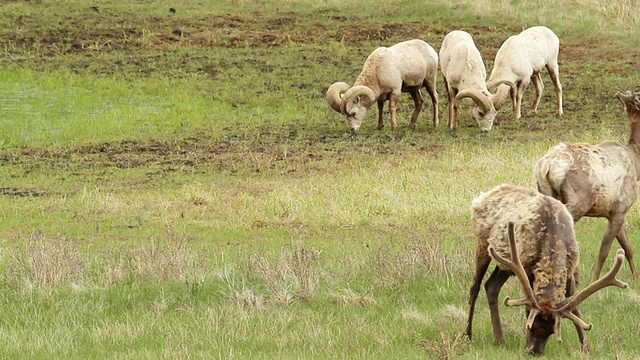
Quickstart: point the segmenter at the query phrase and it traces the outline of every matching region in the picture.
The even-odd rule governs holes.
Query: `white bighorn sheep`
[[[566,318],[574,322],[582,351],[588,350],[583,330],[590,330],[592,326],[583,321],[577,308],[580,303],[598,290],[610,285],[624,288],[628,285],[616,278],[624,260],[623,249],[619,250],[615,263],[608,274],[575,294],[577,268],[579,259],[579,248],[575,237],[572,217],[560,201],[531,189],[504,184],[480,195],[472,201],[473,232],[476,236],[475,272],[470,292],[468,324],[465,333],[471,339],[474,308],[483,278],[493,258],[499,263],[485,283],[485,288],[489,304],[495,341],[502,345],[506,344],[501,327],[498,304],[499,291],[508,278],[515,274],[520,282],[525,298],[521,300],[504,299],[507,306],[525,305],[527,314],[526,329],[526,348],[535,355],[543,355],[549,337],[554,333],[556,340],[561,341],[561,319]]]
[[[606,217],[609,223],[603,237],[593,278],[598,278],[615,236],[624,251],[635,281],[638,277],[633,260],[633,251],[625,233],[624,224],[625,216],[638,197],[638,181],[640,177],[640,92],[616,93],[626,108],[630,130],[629,140],[626,146],[613,141],[606,141],[596,145],[586,144],[560,144],[551,148],[534,166],[534,175],[540,192],[558,199],[566,205],[575,222],[584,217]]]
[[[540,73],[545,66],[555,86],[557,101],[557,116],[563,116],[562,95],[562,87],[560,82],[558,62],[559,46],[559,40],[556,34],[548,28],[543,26],[537,26],[526,29],[519,34],[509,37],[502,45],[496,55],[493,69],[489,78],[488,86],[491,91],[503,80],[508,80],[518,85],[516,90],[503,85],[499,86],[495,92],[497,96],[505,96],[509,91],[512,102],[512,116],[517,119],[521,117],[521,104],[523,95],[530,82],[534,84],[536,93],[533,103],[527,115],[535,115],[541,98],[544,87]]]
[[[508,94],[506,92],[498,96],[491,94],[487,88],[486,81],[486,69],[481,55],[469,33],[459,30],[454,30],[445,36],[439,52],[440,66],[448,96],[449,117],[448,124],[451,129],[457,128],[457,112],[460,101],[465,98],[471,98],[476,104],[472,112],[474,118],[482,130],[487,131],[491,130],[498,110],[504,105]],[[502,80],[494,84],[502,83],[508,85],[515,90],[515,84],[508,80]]]
[[[438,126],[438,96],[436,88],[436,81],[438,58],[436,51],[423,40],[414,39],[399,43],[390,47],[380,47],[373,51],[366,60],[362,71],[352,86],[342,82],[337,82],[331,85],[327,91],[326,96],[328,102],[332,109],[346,116],[346,122],[353,133],[360,128],[368,108],[376,101],[378,106],[378,130],[384,126],[383,117],[384,102],[388,100],[392,130],[397,128],[396,115],[397,105],[402,92],[409,92],[414,102],[414,109],[411,119],[410,126],[414,128],[422,108],[423,99],[419,89],[424,86],[431,97],[433,108],[433,125]]]

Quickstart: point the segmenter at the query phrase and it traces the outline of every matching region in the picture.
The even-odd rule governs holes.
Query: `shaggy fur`
[[[617,95],[627,108],[630,130],[629,142],[626,146],[612,141],[607,141],[596,145],[586,144],[560,144],[550,149],[534,166],[534,175],[540,192],[558,199],[564,203],[576,222],[583,217],[604,217],[608,219],[608,227],[603,237],[598,260],[593,278],[598,278],[615,236],[624,250],[633,275],[637,279],[632,250],[624,229],[624,218],[638,197],[638,180],[640,176],[640,155],[639,151],[640,141],[640,93],[626,93]]]
[[[550,197],[542,196],[534,190],[510,185],[502,185],[477,197],[472,203],[473,231],[477,238],[476,248],[480,256],[489,256],[488,248],[492,247],[503,258],[510,259],[510,252],[507,237],[507,222],[514,222],[516,239],[520,259],[526,272],[534,275],[533,287],[535,294],[552,306],[563,300],[566,281],[576,270],[579,260],[579,249],[574,233],[572,218],[562,203]]]
[[[476,267],[470,292],[470,307],[466,334],[471,339],[474,308],[483,278],[493,257],[489,250],[494,249],[496,256],[512,261],[507,229],[509,223],[514,223],[515,242],[517,253],[532,289],[537,311],[527,323],[527,349],[536,354],[542,354],[549,336],[555,333],[557,338],[561,335],[559,322],[564,315],[556,312],[564,303],[565,299],[575,293],[575,275],[579,259],[579,248],[575,237],[572,218],[564,205],[557,200],[531,189],[509,185],[501,185],[475,198],[471,206],[472,211],[473,231],[477,238],[475,263]],[[497,298],[501,287],[514,272],[499,264],[485,283],[485,287],[490,308],[495,340],[501,344],[505,344],[500,321]],[[576,325],[581,346],[585,349],[586,343],[582,329]],[[579,318],[579,312],[573,308],[571,312]],[[534,310],[528,307],[527,312]]]

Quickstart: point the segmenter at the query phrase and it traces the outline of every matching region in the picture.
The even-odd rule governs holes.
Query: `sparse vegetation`
[[[627,139],[627,119],[614,93],[640,87],[637,3],[594,1],[440,1],[428,2],[312,1],[122,2],[74,0],[64,1],[2,1],[0,22],[0,250],[1,358],[244,358],[463,358],[523,358],[522,312],[501,308],[507,345],[504,349],[493,342],[488,309],[478,306],[472,343],[463,339],[475,241],[470,228],[470,201],[479,193],[504,182],[533,187],[532,164],[555,143]],[[329,108],[323,96],[330,83],[359,74],[363,60],[373,49],[417,37],[437,48],[447,32],[458,27],[472,34],[489,70],[497,50],[506,37],[538,23],[551,27],[559,36],[565,115],[556,119],[552,87],[546,87],[538,116],[512,120],[503,109],[491,133],[481,133],[463,105],[458,115],[460,127],[456,132],[441,124],[435,130],[426,116],[431,112],[427,101],[416,130],[400,124],[396,131],[376,131],[375,112],[368,115],[356,138],[346,131],[343,118]],[[582,316],[595,327],[586,334],[592,354],[579,354],[575,332],[566,325],[562,343],[549,342],[547,358],[610,357],[631,358],[637,355],[637,287],[632,281],[628,290],[603,290],[581,305]],[[582,274],[592,274],[605,223],[584,218],[576,226]],[[635,206],[626,217],[628,239],[637,239],[640,216]],[[399,103],[398,118],[409,119],[413,102],[404,94]],[[501,294],[519,296],[519,285],[508,281]],[[446,108],[445,90],[439,75],[440,111]],[[618,277],[628,282],[630,274],[626,265]],[[525,95],[526,106],[533,97],[531,88]]]

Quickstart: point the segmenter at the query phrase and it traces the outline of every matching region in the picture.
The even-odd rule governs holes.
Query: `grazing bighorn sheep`
[[[431,97],[433,108],[433,125],[438,126],[438,96],[436,88],[436,81],[438,58],[436,51],[427,43],[417,38],[399,43],[390,47],[380,47],[373,51],[366,60],[362,71],[352,86],[342,82],[337,82],[331,85],[327,91],[326,96],[329,105],[336,111],[346,116],[346,122],[353,133],[360,128],[368,108],[376,101],[378,106],[378,130],[384,126],[383,117],[384,102],[388,100],[392,130],[397,128],[396,115],[397,105],[402,92],[409,92],[414,102],[414,109],[411,119],[410,126],[414,128],[422,108],[423,99],[419,89],[424,86]]]
[[[498,306],[499,291],[508,278],[515,274],[519,280],[525,296],[523,300],[504,299],[507,306],[525,305],[527,309],[526,334],[526,347],[532,354],[543,355],[548,338],[554,333],[556,340],[561,341],[561,319],[568,318],[575,324],[582,351],[588,350],[583,330],[590,330],[592,326],[583,321],[577,308],[580,303],[598,290],[610,285],[626,288],[627,284],[616,279],[624,258],[622,248],[618,253],[614,266],[605,276],[575,294],[575,279],[579,258],[579,251],[573,228],[573,220],[563,204],[554,198],[539,193],[532,189],[509,185],[501,185],[475,198],[472,203],[473,232],[477,236],[475,262],[475,272],[470,292],[470,307],[466,335],[471,339],[474,308],[483,278],[493,258],[499,263],[485,284],[495,339],[501,345],[506,344],[502,332]]]
[[[536,94],[528,115],[536,114],[544,86],[539,72],[546,67],[555,86],[557,101],[557,116],[563,116],[562,95],[562,87],[560,82],[558,65],[559,39],[553,31],[543,26],[537,26],[526,29],[519,34],[510,37],[502,44],[495,57],[494,66],[489,79],[488,86],[491,91],[503,80],[509,80],[517,85],[517,89],[510,89],[506,86],[499,86],[495,92],[497,97],[506,96],[506,92],[510,92],[512,103],[512,116],[517,119],[521,117],[521,105],[523,94],[531,81],[535,85]]]
[[[457,128],[457,112],[460,101],[465,98],[471,98],[476,104],[472,112],[474,118],[483,131],[491,130],[498,109],[502,107],[506,101],[507,96],[506,92],[498,96],[491,94],[487,88],[486,81],[486,69],[480,53],[476,46],[472,37],[469,33],[459,30],[454,30],[446,35],[441,46],[439,54],[441,72],[442,70],[445,86],[447,91],[449,112],[448,124],[451,129]],[[502,80],[498,83],[504,83],[515,90],[515,84],[508,80]]]
[[[625,216],[638,197],[638,179],[640,179],[640,92],[616,93],[627,109],[630,132],[627,146],[611,141],[606,141],[596,145],[586,144],[560,144],[550,149],[534,166],[534,175],[540,192],[558,199],[565,204],[576,222],[584,216],[591,217],[606,217],[609,223],[603,237],[593,278],[598,278],[615,236],[624,250],[634,279],[638,279],[633,259],[633,250],[625,234],[624,224]]]

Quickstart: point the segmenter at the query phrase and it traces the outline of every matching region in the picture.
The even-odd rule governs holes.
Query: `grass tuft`
[[[60,235],[48,236],[41,233],[34,233],[27,238],[7,249],[8,263],[5,270],[5,274],[7,282],[20,289],[30,290],[36,288],[52,288],[73,283],[82,282],[86,276],[84,263],[80,253],[72,240]]]
[[[319,275],[315,268],[321,252],[297,242],[292,242],[290,246],[283,249],[275,256],[258,256],[251,260],[252,264],[249,270],[252,275],[260,279],[270,292],[275,302],[289,305],[296,301],[308,301],[314,293],[315,288],[319,280]]]

